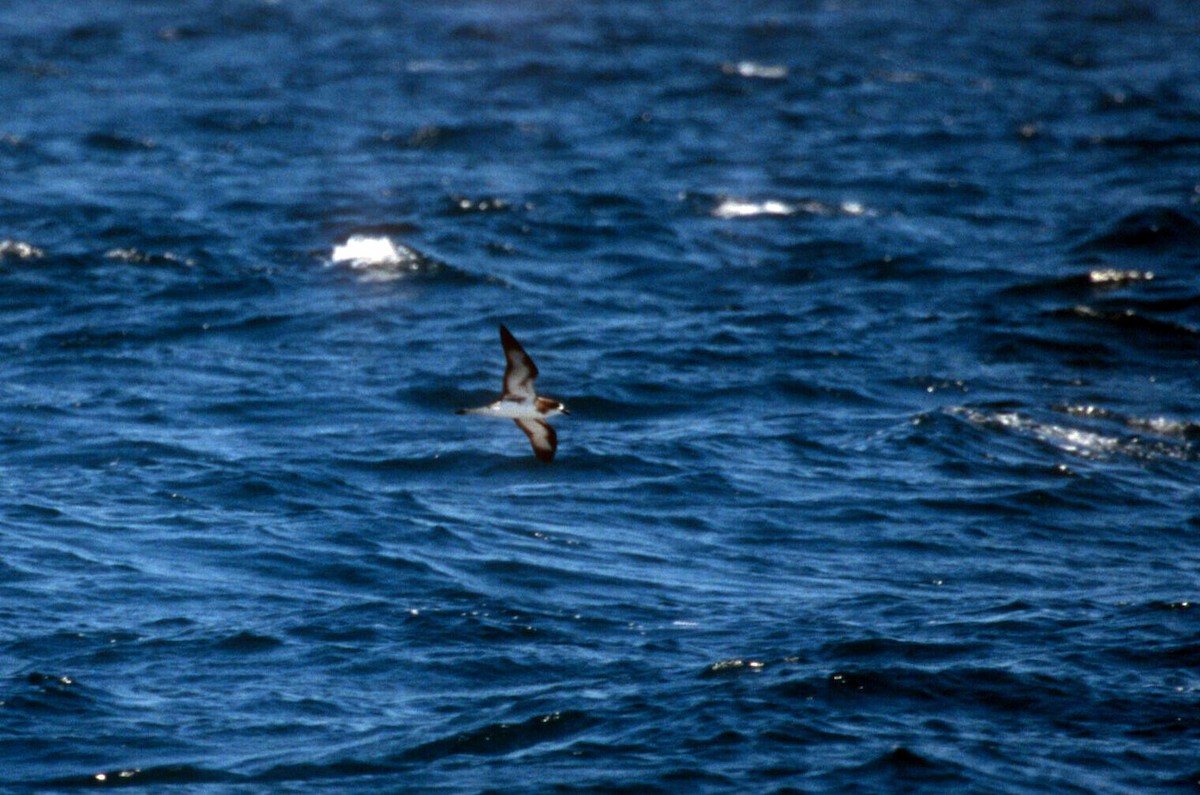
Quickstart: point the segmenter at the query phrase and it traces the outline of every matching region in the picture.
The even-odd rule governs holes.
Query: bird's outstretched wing
[[[525,400],[533,400],[536,396],[533,382],[538,374],[537,367],[516,339],[504,325],[500,325],[500,335],[507,363],[506,370],[503,379],[503,388],[502,399]]]
[[[547,463],[552,462],[557,446],[557,438],[555,430],[546,421],[519,419],[513,421],[528,436],[536,456],[540,460]]]

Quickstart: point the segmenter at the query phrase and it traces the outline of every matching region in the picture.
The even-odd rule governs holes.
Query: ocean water
[[[0,663],[0,792],[41,793],[114,786],[154,793],[1195,793],[1200,781],[1200,24],[1192,1],[799,2],[320,2],[316,0],[10,2],[0,7]],[[539,389],[566,402],[555,463],[542,465],[513,425],[454,415],[497,394],[503,369],[497,325],[508,325],[540,366]]]

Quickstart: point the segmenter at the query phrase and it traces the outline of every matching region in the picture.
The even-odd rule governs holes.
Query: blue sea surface
[[[1133,793],[1200,792],[1200,20],[1193,0],[967,1],[464,0],[457,2],[10,0],[0,8],[0,793],[53,793],[114,786],[150,793]],[[538,390],[567,402],[554,463],[540,463],[514,424],[454,414],[495,398],[505,364],[496,327],[509,326],[539,366]]]

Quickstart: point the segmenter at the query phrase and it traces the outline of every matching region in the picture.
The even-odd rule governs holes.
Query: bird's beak
[[[562,414],[569,415],[571,412],[564,406],[560,405],[560,409],[559,409]]]

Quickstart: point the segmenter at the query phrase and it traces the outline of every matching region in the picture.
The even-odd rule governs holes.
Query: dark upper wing
[[[530,400],[536,397],[533,382],[539,373],[536,366],[513,335],[504,325],[500,325],[500,335],[505,354],[507,365],[503,380],[503,397],[521,400]]]
[[[523,420],[519,419],[514,421],[517,425],[529,438],[535,454],[539,460],[548,463],[552,461],[557,447],[557,438],[555,430],[547,422],[540,420]]]

